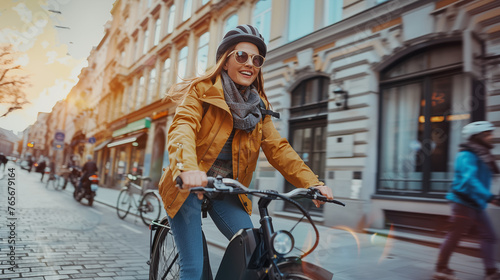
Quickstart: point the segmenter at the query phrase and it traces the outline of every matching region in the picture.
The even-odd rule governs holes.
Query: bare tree
[[[18,57],[17,53],[13,51],[11,45],[4,45],[0,47],[0,107],[2,111],[0,117],[4,117],[13,111],[18,109],[22,109],[23,105],[29,103],[26,97],[25,88],[29,86],[28,81],[28,76],[21,72],[21,65],[16,65],[15,61]]]

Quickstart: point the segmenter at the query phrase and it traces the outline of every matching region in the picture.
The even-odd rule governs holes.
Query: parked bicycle
[[[265,279],[269,280],[282,279],[306,279],[313,280],[332,279],[333,274],[320,266],[303,261],[303,258],[313,252],[319,243],[319,233],[309,213],[298,203],[293,198],[303,198],[339,204],[345,206],[342,202],[328,199],[313,188],[308,189],[298,188],[286,193],[279,193],[273,190],[250,190],[234,179],[209,177],[208,187],[191,188],[191,192],[204,192],[206,199],[210,200],[212,195],[227,195],[250,194],[259,198],[258,205],[260,216],[260,227],[251,229],[243,229],[234,235],[226,249],[215,279]],[[151,227],[150,268],[150,279],[178,279],[180,270],[178,262],[178,254],[171,229],[166,217],[159,222],[153,222]],[[274,226],[267,206],[274,200],[282,200],[293,205],[302,213],[303,217],[292,227],[288,230],[274,230]],[[295,240],[304,237],[304,231],[299,231],[296,226],[305,219],[314,230],[315,240],[298,245]],[[212,279],[212,274],[207,260],[204,265],[204,279]],[[204,257],[208,259],[205,248]],[[206,249],[206,243],[204,239],[204,246]]]
[[[119,193],[117,201],[117,214],[120,219],[124,219],[126,217],[133,206],[135,207],[142,220],[145,225],[149,226],[153,220],[159,220],[163,208],[160,196],[156,191],[148,189],[138,184],[138,181],[146,182],[146,186],[152,180],[148,177],[135,176],[131,174],[128,174],[126,184]]]
[[[62,176],[55,174],[49,174],[49,178],[47,179],[46,186],[47,189],[51,188],[55,190],[62,190],[65,183],[64,179]]]

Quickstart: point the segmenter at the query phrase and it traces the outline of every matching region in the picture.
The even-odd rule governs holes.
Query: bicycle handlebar
[[[253,190],[249,189],[235,179],[218,177],[207,177],[208,182],[206,187],[195,187],[190,189],[190,193],[197,192],[217,193],[236,194],[258,194],[273,195],[290,199],[296,197],[302,197],[340,205],[345,207],[345,204],[340,201],[333,199],[329,199],[321,194],[319,190],[315,188],[297,188],[285,193],[280,193],[269,190]],[[177,176],[176,181],[177,185],[182,189],[182,185],[183,183],[181,178]]]

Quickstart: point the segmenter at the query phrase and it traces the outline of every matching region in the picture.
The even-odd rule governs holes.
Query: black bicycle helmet
[[[258,47],[260,54],[265,57],[267,52],[267,47],[262,36],[256,28],[252,26],[248,25],[240,25],[235,28],[227,32],[217,48],[216,57],[217,62],[224,52],[231,46],[240,42],[249,42],[254,44]]]

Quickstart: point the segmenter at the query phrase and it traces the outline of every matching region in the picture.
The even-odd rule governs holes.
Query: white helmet
[[[471,136],[487,131],[493,131],[496,127],[491,123],[487,121],[478,121],[465,125],[462,130],[462,133],[465,139],[469,139]]]

